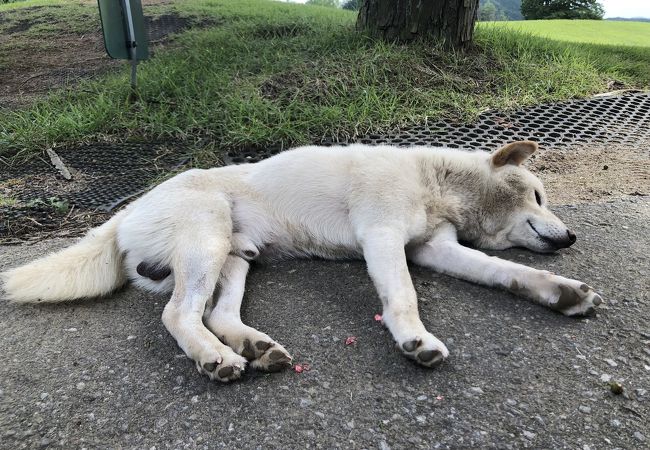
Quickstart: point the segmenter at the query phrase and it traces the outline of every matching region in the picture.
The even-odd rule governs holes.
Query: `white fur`
[[[446,346],[425,329],[418,315],[416,293],[408,273],[407,259],[463,279],[507,289],[568,314],[586,313],[600,302],[600,297],[585,284],[488,256],[458,244],[459,239],[484,248],[501,249],[520,245],[542,253],[567,245],[570,233],[564,224],[535,198],[546,198],[540,181],[520,165],[537,148],[533,142],[513,143],[492,154],[445,149],[354,146],[326,149],[306,147],[286,152],[256,164],[187,171],[159,185],[71,248],[3,274],[8,299],[16,301],[58,301],[106,294],[129,278],[138,286],[157,292],[174,291],[162,317],[165,325],[201,372],[224,382],[239,377],[245,361],[237,353],[251,357],[251,342],[270,349],[255,351],[255,366],[274,370],[291,362],[287,352],[264,334],[244,325],[238,315],[248,266],[247,260],[316,255],[325,258],[364,257],[384,308],[384,321],[405,354],[426,366],[435,366],[448,356]],[[171,275],[158,282],[138,274],[136,269],[141,262],[171,268]],[[210,315],[205,309],[219,279],[222,286],[218,303]]]
[[[24,266],[12,269],[0,274],[0,279],[4,280],[4,288],[7,299],[17,302],[58,302],[87,297],[94,297],[106,295],[126,282],[126,277],[122,267],[122,256],[115,239],[117,226],[123,217],[123,213],[119,213],[108,222],[99,227],[90,230],[80,242],[60,252],[52,254]]]

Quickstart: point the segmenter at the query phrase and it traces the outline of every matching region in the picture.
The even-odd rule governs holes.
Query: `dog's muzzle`
[[[529,226],[537,233],[538,237],[550,246],[557,250],[563,248],[567,248],[571,246],[576,242],[577,238],[574,232],[568,229],[565,236],[560,238],[546,236],[540,233],[534,226],[532,222],[528,221]]]

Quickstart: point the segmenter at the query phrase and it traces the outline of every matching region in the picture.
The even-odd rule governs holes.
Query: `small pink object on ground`
[[[310,370],[310,365],[308,364],[295,364],[294,367],[294,371],[299,374]]]
[[[374,320],[377,322],[382,322],[382,319],[383,321],[382,315],[378,314],[375,314],[374,316]]]
[[[356,344],[357,342],[357,337],[353,336],[349,336],[351,337],[346,338],[345,345],[349,345]]]

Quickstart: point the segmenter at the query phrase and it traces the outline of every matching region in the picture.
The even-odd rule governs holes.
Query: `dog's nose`
[[[577,238],[575,234],[575,233],[570,230],[567,230],[567,233],[570,244],[568,245],[571,245],[575,243]]]

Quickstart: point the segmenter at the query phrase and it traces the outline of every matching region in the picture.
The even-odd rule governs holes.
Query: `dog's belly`
[[[258,260],[274,260],[295,257],[318,257],[330,259],[343,259],[358,258],[363,254],[351,225],[346,211],[333,208],[331,204],[323,205],[316,201],[308,211],[293,210],[287,211],[280,208],[272,208],[254,201],[241,198],[235,201],[233,211],[234,232],[243,234],[254,243],[260,253]]]

